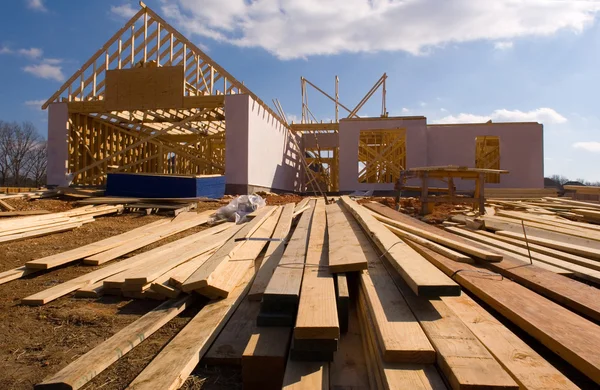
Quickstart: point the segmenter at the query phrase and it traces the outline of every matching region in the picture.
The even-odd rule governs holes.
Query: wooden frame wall
[[[498,136],[476,136],[476,144],[475,167],[485,169],[500,169],[500,141]],[[485,176],[486,183],[500,183],[500,174],[496,173],[487,173]]]
[[[360,131],[358,151],[358,183],[393,183],[398,180],[401,171],[405,169],[406,165],[406,129],[402,128],[395,129],[369,130]]]

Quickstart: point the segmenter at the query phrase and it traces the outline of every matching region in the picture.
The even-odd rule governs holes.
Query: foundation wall
[[[448,165],[475,167],[476,145],[475,137],[480,136],[498,136],[500,143],[500,169],[508,170],[510,173],[500,175],[500,183],[488,183],[485,187],[494,188],[544,188],[543,125],[536,123],[485,123],[481,124],[443,125],[427,125],[427,140],[428,148],[427,161],[429,166]],[[455,181],[458,190],[469,190],[474,189],[474,181]],[[407,147],[409,150],[415,146],[407,141]],[[431,186],[442,186],[444,183],[432,183]]]

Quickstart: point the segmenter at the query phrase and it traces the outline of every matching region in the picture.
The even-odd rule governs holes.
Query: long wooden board
[[[282,257],[285,250],[286,244],[290,231],[293,218],[294,208],[294,203],[289,203],[284,206],[278,222],[274,232],[272,238],[281,241],[276,241],[270,242],[264,255],[263,260],[253,282],[250,292],[248,294],[248,299],[260,301],[267,286],[272,276]]]
[[[523,266],[524,260],[518,260],[509,255],[504,255],[502,262],[487,262],[483,263],[486,267],[511,279],[530,289],[550,298],[571,309],[595,319],[600,318],[600,299],[598,299],[599,290],[566,277],[533,265]],[[412,224],[424,230],[429,230],[454,241],[477,247],[477,243],[468,242],[459,236],[442,230],[397,212],[394,217],[403,223]]]
[[[311,223],[312,218],[316,201],[309,202],[311,208],[303,213],[285,250],[279,265],[275,270],[263,294],[263,302],[278,302],[283,301],[297,304],[299,296],[304,266]]]
[[[249,284],[254,274],[250,269],[241,281],[227,298],[210,302],[202,308],[198,314],[176,335],[130,384],[129,388],[139,390],[146,389],[151,390],[158,389],[171,390],[178,389],[188,377],[237,308],[249,289]]]
[[[26,267],[34,269],[49,269],[96,254],[126,243],[132,240],[141,238],[149,234],[152,229],[156,229],[169,223],[169,220],[160,220],[115,236],[67,251],[45,257],[27,262]]]
[[[193,296],[185,296],[181,299],[167,301],[132,323],[67,366],[56,374],[36,385],[34,389],[59,389],[68,388],[75,390],[80,388],[138,345],[172,319],[187,308],[193,301]]]
[[[341,200],[345,207],[350,211],[387,259],[391,262],[403,278],[418,296],[460,295],[460,287],[453,281],[430,264],[424,258],[391,232],[371,215],[370,211],[364,208],[346,196],[342,196]]]
[[[226,259],[228,255],[232,255],[243,243],[235,240],[239,238],[245,238],[251,236],[260,226],[276,209],[274,206],[266,206],[258,211],[258,215],[249,222],[244,223],[239,231],[220,248],[204,263],[183,283],[181,287],[183,292],[189,292],[194,290],[198,290],[208,285],[208,279],[218,266]]]
[[[480,248],[472,247],[463,243],[458,243],[445,237],[423,229],[418,228],[413,225],[404,223],[394,218],[398,212],[390,208],[379,203],[368,203],[364,206],[376,213],[372,215],[378,220],[390,225],[418,236],[432,241],[445,246],[470,255],[482,260],[493,262],[502,261],[502,256],[492,252],[491,253]]]
[[[242,377],[244,389],[255,390],[280,390],[282,387],[292,330],[291,327],[257,327],[253,332],[249,339],[242,356]]]
[[[329,362],[316,362],[296,361],[288,358],[283,383],[282,390],[329,390]]]
[[[598,249],[583,245],[572,244],[536,236],[529,233],[527,233],[527,240],[528,242],[551,248],[581,256],[587,257],[591,259],[600,260],[600,249]],[[526,240],[521,231],[521,233],[500,230],[495,233],[501,236],[522,240]]]
[[[350,212],[347,211],[343,206],[336,202],[326,206],[327,220],[327,226],[329,238],[329,271],[333,273],[350,272],[362,270],[367,268],[367,258],[361,253],[357,235],[362,230]]]
[[[530,347],[466,294],[456,297],[443,297],[442,301],[451,309],[474,334],[523,389],[534,390],[574,390],[579,388],[570,380]]]
[[[600,383],[600,327],[565,308],[506,278],[502,279],[495,277],[481,277],[479,268],[466,264],[459,264],[448,259],[417,244],[413,244],[425,257],[448,275],[452,275],[461,285],[493,308],[506,318],[522,329],[597,383]]]
[[[483,345],[461,320],[451,311],[441,299],[428,299],[417,297],[399,277],[395,277],[395,282],[436,351],[437,364],[453,389],[519,389],[518,385],[507,373]],[[390,269],[391,274],[394,269]]]
[[[270,215],[250,237],[250,239],[258,239],[258,241],[246,241],[232,254],[228,255],[224,261],[219,264],[208,278],[206,286],[197,291],[201,294],[211,298],[225,298],[229,294],[249,268],[255,270],[255,261],[260,254],[268,242],[263,239],[270,239],[280,216],[282,209],[278,206],[272,215]]]
[[[328,260],[328,247],[327,228],[325,205],[324,200],[319,199],[316,203],[311,226],[306,259],[307,266],[304,267],[303,278],[294,333],[294,339],[336,339],[340,337],[334,281],[332,275],[327,268]]]

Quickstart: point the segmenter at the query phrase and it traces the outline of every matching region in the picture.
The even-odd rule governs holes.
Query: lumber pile
[[[64,212],[54,213],[16,218],[12,218],[0,221],[0,243],[15,241],[30,238],[71,230],[80,227],[84,224],[93,222],[95,217],[122,212],[123,207],[119,205],[110,205],[112,206],[84,207],[77,208]]]
[[[250,221],[239,225],[228,223],[209,227],[180,239],[108,265],[22,300],[26,304],[43,304],[77,290],[79,296],[96,297],[105,294],[164,300],[161,304],[35,387],[40,388],[80,388],[189,306],[199,307],[190,322],[170,340],[130,384],[131,389],[179,388],[199,363],[213,365],[225,364],[241,366],[243,386],[248,389],[573,389],[600,384],[600,314],[598,289],[575,280],[582,279],[595,284],[598,260],[484,230],[475,231],[458,222],[442,230],[375,203],[360,205],[348,197],[326,205],[324,199],[308,199],[297,205],[267,206],[258,210]],[[199,223],[207,215],[184,213],[170,221],[140,229],[119,239],[108,239],[57,257],[29,263],[12,274],[24,273],[61,263],[93,258],[95,250],[106,252],[157,236],[176,225]],[[585,227],[566,223],[574,221],[548,214],[527,212],[531,216],[578,232]],[[533,339],[555,354],[549,362],[529,345]],[[524,339],[504,326],[498,315],[532,338]],[[561,358],[569,369],[560,371],[550,363]],[[496,312],[492,314],[470,297],[475,296]],[[500,213],[516,210],[496,208]]]

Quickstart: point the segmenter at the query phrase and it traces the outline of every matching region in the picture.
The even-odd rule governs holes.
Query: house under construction
[[[260,189],[302,192],[318,187],[326,191],[391,190],[403,169],[416,167],[452,165],[509,170],[507,175],[487,174],[485,187],[524,188],[543,188],[543,126],[538,123],[491,123],[431,125],[424,116],[388,117],[385,99],[385,73],[356,107],[350,108],[340,102],[338,91],[330,95],[306,79],[302,79],[302,123],[288,123],[278,100],[273,109],[148,7],[142,5],[141,9],[94,54],[42,107],[48,110],[48,185],[100,185],[105,183],[107,172],[124,172],[184,175],[225,174],[228,193],[245,193]],[[319,122],[308,106],[309,87],[331,99],[335,105],[335,121],[328,123]],[[382,112],[380,117],[360,117],[359,112],[366,102],[380,91],[382,98]],[[457,189],[469,189],[470,182],[456,182]]]

